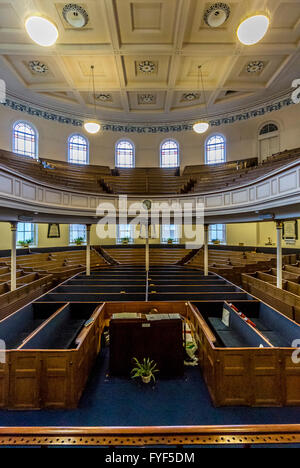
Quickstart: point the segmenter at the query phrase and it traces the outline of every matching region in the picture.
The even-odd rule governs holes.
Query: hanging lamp
[[[204,97],[206,113],[207,120],[201,120],[197,122],[194,123],[193,128],[194,131],[199,134],[205,133],[208,129],[209,128],[208,117],[208,112],[206,98],[204,88],[202,71],[202,67],[200,64],[198,67],[198,90],[199,88],[199,77],[201,74],[202,92]]]
[[[87,132],[91,134],[95,134],[99,132],[101,127],[98,121],[97,120],[96,108],[95,89],[94,69],[94,65],[91,65],[91,73],[93,92],[93,99],[94,111],[94,115],[95,119],[91,120],[87,120],[84,124],[84,128]]]

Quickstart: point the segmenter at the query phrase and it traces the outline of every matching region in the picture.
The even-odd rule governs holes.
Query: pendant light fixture
[[[84,127],[87,132],[91,134],[95,134],[98,133],[101,127],[98,121],[97,120],[96,107],[95,88],[94,69],[94,65],[92,65],[91,68],[91,73],[93,92],[93,99],[94,111],[94,115],[95,119],[93,120],[89,120],[84,123]]]
[[[55,24],[51,21],[41,16],[31,16],[25,20],[25,28],[27,33],[32,40],[39,45],[44,47],[48,47],[54,45],[58,38],[58,30]]]
[[[198,67],[198,90],[199,88],[199,78],[201,74],[202,91],[205,103],[206,115],[207,120],[202,120],[195,123],[194,122],[193,129],[194,131],[199,134],[205,133],[208,129],[209,128],[208,117],[208,112],[206,98],[204,88],[202,71],[202,67],[200,64]]]

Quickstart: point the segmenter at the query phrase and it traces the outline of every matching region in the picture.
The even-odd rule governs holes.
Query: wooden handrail
[[[125,427],[0,427],[0,446],[19,445],[37,445],[41,446],[60,445],[127,446],[166,445],[215,445],[240,444],[249,446],[253,444],[273,444],[300,443],[300,424],[283,424],[279,425],[246,425],[224,426],[167,426]]]

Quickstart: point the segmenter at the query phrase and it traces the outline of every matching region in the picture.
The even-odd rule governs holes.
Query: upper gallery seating
[[[195,183],[191,190],[196,193],[200,192],[204,192],[221,189],[225,187],[239,185],[251,181],[285,165],[299,158],[300,156],[300,147],[292,150],[287,150],[269,157],[261,163],[254,165],[253,159],[250,159],[248,165],[246,160],[240,162],[236,161],[230,162],[223,164],[188,166],[184,169],[183,175],[189,175],[193,178]]]
[[[47,159],[41,159],[37,160],[30,157],[22,156],[1,149],[0,154],[0,164],[13,170],[39,181],[59,186],[73,190],[77,190],[91,192],[102,192],[106,190],[100,185],[100,178],[105,174],[111,173],[109,167],[103,166],[82,165]]]
[[[248,274],[242,274],[242,284],[245,289],[259,298],[265,301],[290,318],[300,323],[300,270],[299,263],[293,265],[288,264],[284,265],[282,273],[283,280],[281,289],[277,287],[276,268],[271,268],[270,270]]]
[[[246,252],[223,250],[217,250],[209,249],[208,258],[209,266],[209,270],[223,276],[235,284],[242,285],[241,273],[252,273],[263,270],[269,269],[276,266],[276,255],[253,252]],[[204,264],[204,253],[203,248],[195,252],[194,256],[187,261],[186,265],[193,267],[198,267],[203,268]],[[284,263],[288,264],[296,262],[296,254],[291,254],[289,255],[284,255],[283,258]]]
[[[109,189],[111,193],[126,194],[168,194],[185,193],[189,192],[193,184],[190,176],[180,176],[177,168],[173,169],[159,168],[132,168],[130,169],[118,168],[113,171],[113,175],[109,176],[103,176],[103,182]]]
[[[20,156],[11,152],[3,150],[0,151],[0,165],[11,169],[39,181],[78,191],[118,194],[170,194],[193,193],[212,191],[249,182],[300,157],[300,148],[279,153],[268,158],[261,164],[257,164],[257,158],[253,158],[219,164],[187,166],[181,175],[178,168],[169,169],[163,168],[116,168],[112,170],[107,166],[71,164],[66,162],[43,158],[36,160],[29,157]]]

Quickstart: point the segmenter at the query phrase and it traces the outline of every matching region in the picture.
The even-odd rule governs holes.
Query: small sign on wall
[[[60,238],[60,226],[59,224],[51,223],[52,224],[48,224],[48,229],[47,238]]]

